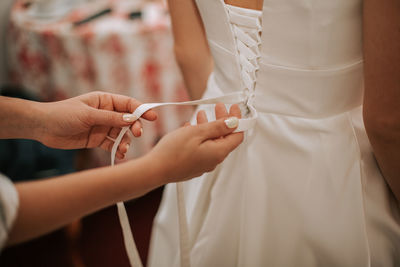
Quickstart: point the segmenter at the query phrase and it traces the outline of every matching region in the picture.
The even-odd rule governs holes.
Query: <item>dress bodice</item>
[[[245,141],[215,171],[204,174],[201,178],[166,187],[152,235],[152,246],[149,266],[366,266],[400,266],[400,232],[399,213],[392,194],[380,173],[363,125],[361,102],[363,90],[361,0],[264,0],[260,26],[248,11],[240,14],[220,0],[196,0],[214,60],[214,70],[209,79],[203,102],[210,97],[220,97],[228,105],[226,96],[239,95],[239,103],[247,103],[246,130]],[[215,107],[201,104],[210,119]],[[241,93],[247,89],[255,92],[254,101],[248,101],[248,95]],[[256,37],[259,26],[262,38]]]
[[[362,25],[361,0],[314,1],[280,0],[264,0],[262,15],[262,32],[260,50],[259,70],[255,89],[257,96],[255,106],[260,111],[307,117],[323,117],[340,113],[353,108],[361,104],[363,83],[362,66]],[[235,34],[229,19],[229,13],[223,0],[196,0],[204,24],[215,67],[213,77],[218,87],[224,94],[244,89],[237,46],[235,42]]]

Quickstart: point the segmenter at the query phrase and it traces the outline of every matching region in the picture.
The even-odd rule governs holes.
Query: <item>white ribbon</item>
[[[154,103],[141,104],[132,114],[138,119],[146,112],[151,109],[158,107],[172,105],[188,105],[215,104],[221,102],[225,104],[247,103],[249,96],[244,92],[238,92],[218,97],[184,102]],[[184,267],[190,267],[190,253],[189,234],[185,206],[183,189],[181,183],[177,183],[177,197],[179,217],[180,244],[181,266]],[[123,235],[124,242],[129,261],[132,267],[141,267],[143,266],[132,234],[127,213],[123,202],[117,203],[118,213]],[[239,119],[239,124],[235,132],[242,132],[254,127],[257,117],[257,112],[253,106],[247,106],[249,111],[248,118]],[[115,165],[115,157],[118,147],[121,142],[123,137],[129,129],[129,125],[122,128],[118,136],[115,140],[111,153],[111,165]]]

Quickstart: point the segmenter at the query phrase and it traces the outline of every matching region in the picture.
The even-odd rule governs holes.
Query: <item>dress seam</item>
[[[281,113],[273,111],[267,112],[269,111],[263,111],[257,110],[258,114],[260,115],[264,115],[281,116],[299,119],[310,120],[323,120],[328,119],[345,114],[363,105],[356,105],[358,106],[351,107],[347,110],[341,111],[337,113],[331,114],[325,116],[319,117],[313,117],[311,116],[307,117],[299,115]]]
[[[278,70],[284,70],[297,72],[312,73],[321,73],[338,72],[352,69],[359,66],[363,64],[364,60],[362,59],[351,62],[344,63],[332,68],[301,68],[282,65],[276,64],[268,63],[263,60],[263,56],[259,62],[259,64],[264,66],[274,68]],[[209,44],[211,44],[232,55],[236,57],[236,52],[233,52],[220,45],[220,44],[212,40],[208,40]]]
[[[288,66],[269,63],[267,63],[261,59],[260,64],[265,66],[288,71],[302,72],[309,73],[313,73],[311,72],[318,73],[323,73],[338,72],[348,70],[350,70],[363,64],[363,60],[361,60],[363,59],[352,62],[350,62],[338,65],[336,67],[328,68],[301,68]]]
[[[235,53],[222,46],[215,41],[211,40],[208,40],[209,44],[211,44],[215,46],[216,46],[222,50],[223,50],[228,53],[234,56],[235,56]]]
[[[222,1],[224,13],[226,18],[229,23],[228,24],[230,30],[230,34],[232,38],[235,45],[235,49],[233,53],[230,51],[221,46],[217,43],[210,40],[212,42],[217,46],[223,49],[235,57],[236,69],[239,75],[241,74],[241,68],[239,60],[239,54],[237,50],[237,41],[235,37],[233,27],[231,22],[230,24],[230,15],[226,4],[224,0],[219,0]],[[243,81],[241,78],[241,86],[243,90]]]
[[[346,115],[348,122],[350,125],[354,141],[356,142],[357,148],[358,158],[358,162],[360,177],[361,191],[362,205],[363,219],[363,227],[365,235],[365,238],[368,256],[368,266],[370,267],[371,265],[371,257],[370,246],[368,236],[368,232],[366,224],[365,206],[366,206],[365,202],[364,193],[363,172],[361,164],[362,164],[362,158],[361,153],[360,146],[354,126],[349,111],[348,112],[347,110]]]
[[[240,216],[240,220],[239,237],[238,245],[237,262],[236,260],[237,265],[235,266],[241,266],[241,260],[243,256],[241,252],[242,251],[242,247],[243,235],[244,235],[246,231],[245,232],[246,227],[244,226],[246,225],[245,218],[247,217],[242,215],[247,213],[246,212],[246,208],[248,188],[248,179],[243,179],[243,186],[241,204],[241,212],[242,216]],[[246,139],[244,144],[247,147],[249,139]],[[243,152],[241,151],[237,153],[243,154]],[[243,150],[244,146],[240,149]]]

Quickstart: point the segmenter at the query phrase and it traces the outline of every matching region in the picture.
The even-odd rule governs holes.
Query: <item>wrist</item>
[[[34,101],[30,101],[29,111],[29,115],[28,115],[30,123],[30,135],[29,139],[32,139],[37,141],[42,142],[44,136],[46,132],[46,122],[48,118],[46,114],[46,107],[47,103],[36,102]]]
[[[161,169],[155,164],[153,159],[150,156],[146,155],[145,156],[119,164],[118,164],[112,168],[114,182],[113,186],[116,186],[118,193],[115,194],[119,201],[125,201],[136,198],[142,196],[155,189],[165,184]]]
[[[0,137],[5,139],[10,138],[17,139],[21,138],[26,139],[32,139],[37,140],[37,136],[43,117],[39,108],[41,103],[22,99],[15,98],[1,97],[0,100],[1,107],[0,110]]]
[[[160,160],[154,153],[150,152],[144,156],[139,159],[143,161],[143,165],[151,178],[151,181],[154,186],[154,188],[161,186],[167,183],[168,183],[168,172],[164,161]]]

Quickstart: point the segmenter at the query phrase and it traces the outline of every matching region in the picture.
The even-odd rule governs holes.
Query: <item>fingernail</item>
[[[137,120],[137,116],[136,116],[132,114],[124,114],[123,116],[123,120],[126,122],[133,122]]]
[[[126,151],[128,151],[130,146],[130,144],[126,144]]]
[[[143,134],[143,128],[141,128],[140,131],[141,135],[140,136],[144,135]]]
[[[237,117],[231,117],[229,118],[224,121],[227,127],[230,128],[236,128],[238,126],[239,120]]]

